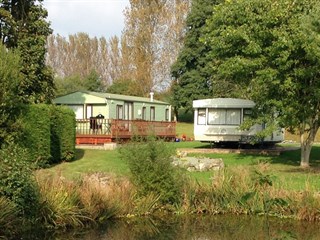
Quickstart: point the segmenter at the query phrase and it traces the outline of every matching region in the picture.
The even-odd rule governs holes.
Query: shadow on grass
[[[256,159],[253,163],[259,163],[259,161],[263,161],[267,162],[271,164],[279,164],[291,166],[295,167],[299,167],[300,165],[301,151],[302,150],[299,149],[295,150],[290,150],[282,152],[279,156],[271,156],[257,155],[239,154],[237,158],[238,159],[242,158],[246,156],[251,156]],[[308,169],[298,168],[288,169],[288,172],[295,172],[316,173],[320,173],[320,145],[315,145],[317,146],[313,146],[310,156],[310,168]]]
[[[84,157],[85,151],[84,149],[76,149],[75,154],[75,158],[72,160],[75,161],[82,159]]]

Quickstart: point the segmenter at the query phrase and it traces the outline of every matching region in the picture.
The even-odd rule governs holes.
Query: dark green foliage
[[[213,8],[220,0],[193,0],[191,10],[187,18],[187,31],[184,43],[184,46],[180,52],[176,62],[173,65],[171,70],[173,78],[175,79],[172,86],[173,94],[172,104],[176,108],[184,107],[188,110],[192,110],[192,100],[204,98],[212,96],[213,87],[211,82],[212,76],[212,71],[210,57],[207,53],[210,51],[211,47],[210,45],[203,44],[200,40],[204,33],[206,20],[212,15]]]
[[[145,197],[149,194],[154,194],[159,195],[159,198],[162,203],[176,203],[180,202],[181,194],[182,180],[177,171],[177,169],[174,169],[171,163],[171,158],[173,155],[173,149],[169,147],[169,145],[160,140],[158,140],[154,137],[149,137],[147,141],[137,141],[129,144],[121,148],[120,152],[122,156],[128,163],[132,176],[132,182],[136,185],[138,193]]]
[[[9,51],[0,43],[0,105],[0,146],[6,141],[11,138],[15,131],[15,119],[18,113],[17,108],[19,104],[20,100],[17,96],[17,90],[19,82],[22,76],[19,71],[19,67],[20,63],[19,55],[15,52],[10,50]]]
[[[52,105],[51,108],[51,153],[52,159],[51,163],[58,163],[62,160],[70,161],[74,158],[75,152],[75,129],[76,125],[74,112],[69,108],[61,106]]]
[[[50,163],[51,159],[50,134],[51,133],[50,126],[50,110],[48,105],[41,104],[33,105],[25,105],[21,112],[21,116],[20,120],[22,129],[19,138],[19,142],[23,147],[28,149],[30,155],[30,159],[36,166],[41,167],[45,166]]]
[[[43,167],[54,163],[58,163],[64,160],[68,161],[73,159],[75,152],[75,117],[73,111],[65,107],[41,104],[35,104],[31,105],[26,105],[22,107],[21,114],[19,121],[21,127],[21,131],[18,138],[20,145],[29,150],[30,158],[35,167]]]
[[[59,95],[63,95],[72,92],[84,90],[89,91],[93,91],[100,92],[104,90],[104,87],[102,82],[98,74],[95,70],[92,70],[87,76],[83,77],[79,75],[74,75],[63,78],[56,78],[55,80],[56,90],[56,94]]]
[[[21,60],[21,64],[18,69],[23,76],[19,82],[18,95],[25,103],[29,103],[50,102],[53,97],[53,92],[54,88],[53,83],[53,75],[50,69],[45,65],[46,43],[46,39],[52,32],[49,27],[49,23],[45,20],[47,13],[42,4],[43,0],[25,0],[17,1],[9,0],[7,1],[0,1],[0,41],[8,48],[15,48],[19,50]]]
[[[126,95],[132,95],[132,90],[134,83],[132,80],[126,80],[118,79],[120,80],[113,81],[112,85],[111,85],[107,88],[107,92],[110,93]]]
[[[245,0],[239,1],[225,2],[216,6],[214,12],[207,22],[207,32],[202,39],[203,44],[210,45],[210,55],[214,78],[218,86],[228,86],[232,92],[240,92],[242,97],[251,99],[256,103],[257,117],[256,122],[263,122],[271,128],[278,124],[291,130],[298,130],[301,136],[301,166],[308,167],[311,148],[320,125],[319,117],[320,107],[320,57],[319,41],[320,6],[319,1],[313,0],[299,1],[289,0],[263,0]]]
[[[30,218],[36,215],[38,209],[39,203],[39,192],[37,186],[33,177],[31,168],[30,167],[30,163],[28,158],[29,154],[26,150],[17,146],[13,144],[2,146],[0,153],[0,197],[4,197],[10,200],[15,203],[20,211],[25,217]]]

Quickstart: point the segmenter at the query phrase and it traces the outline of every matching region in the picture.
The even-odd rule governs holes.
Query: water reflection
[[[59,239],[110,240],[166,240],[170,239],[189,240],[213,240],[237,239],[241,240],[258,239],[301,239],[305,240],[320,239],[319,224],[289,220],[281,220],[273,218],[267,219],[263,217],[233,216],[191,216],[187,217],[172,217],[164,219],[154,218],[140,218],[121,220],[110,222],[96,228],[80,232],[76,231],[60,233],[55,232],[37,233],[27,234],[21,239]]]

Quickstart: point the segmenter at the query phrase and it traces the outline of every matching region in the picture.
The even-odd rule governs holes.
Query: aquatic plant
[[[1,236],[6,236],[11,235],[15,232],[17,231],[17,227],[18,225],[19,227],[21,218],[19,216],[19,210],[17,206],[10,200],[4,197],[0,197],[0,239],[2,238]]]

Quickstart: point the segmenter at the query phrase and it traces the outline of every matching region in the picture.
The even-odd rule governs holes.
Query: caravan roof
[[[255,104],[253,101],[244,99],[230,98],[211,98],[213,99],[208,99],[194,100],[193,103],[193,108],[252,108],[256,105]]]

